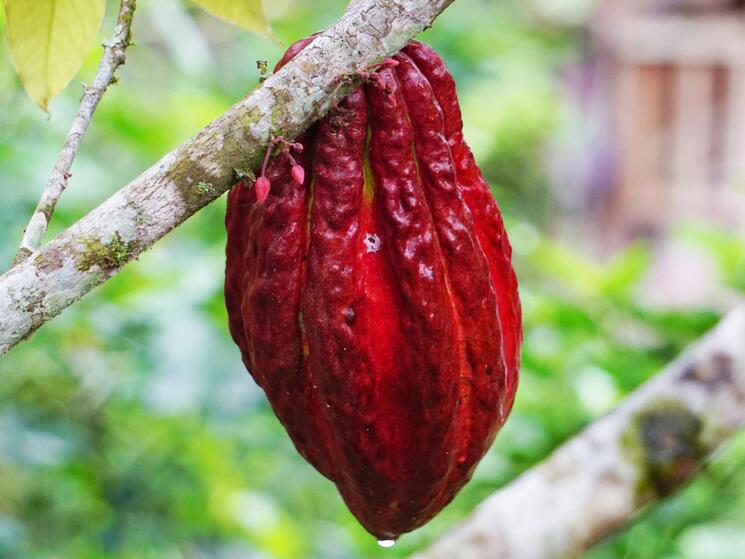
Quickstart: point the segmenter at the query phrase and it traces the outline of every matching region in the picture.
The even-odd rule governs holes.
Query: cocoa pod
[[[466,483],[511,410],[517,386],[521,335],[521,312],[510,247],[499,210],[462,135],[462,121],[453,80],[440,56],[428,46],[413,41],[343,101],[297,140],[303,149],[291,154],[288,148],[269,160],[261,189],[239,184],[229,194],[226,221],[228,235],[225,292],[231,333],[246,365],[302,455],[337,486],[348,507],[366,529],[379,539],[393,539],[426,523],[445,506]],[[312,36],[293,45],[278,64],[279,68],[314,40]]]

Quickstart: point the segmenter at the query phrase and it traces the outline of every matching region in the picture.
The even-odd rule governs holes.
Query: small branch
[[[427,550],[415,555],[413,559],[563,559],[579,557],[594,543],[631,522],[639,511],[678,490],[694,477],[706,462],[745,422],[745,305],[740,305],[711,332],[658,375],[633,393],[610,414],[596,421],[557,450],[542,463],[528,471],[480,504],[473,515]]]
[[[241,178],[252,176],[264,155],[270,136],[294,138],[326,113],[335,101],[347,92],[338,83],[397,52],[426,27],[455,0],[355,0],[333,28],[318,37],[279,72],[268,77],[261,86],[192,138],[174,150],[71,227],[0,277],[0,356],[6,352],[44,323],[118,272],[122,267],[197,211],[224,193]]]
[[[130,45],[131,27],[137,0],[121,0],[117,24],[111,41],[103,44],[104,52],[93,84],[89,86],[85,85],[78,112],[72,124],[43,193],[31,219],[25,230],[21,245],[16,255],[14,264],[20,263],[39,249],[45,238],[48,226],[60,198],[67,186],[67,182],[71,174],[71,169],[82,140],[89,126],[96,108],[109,86],[116,81],[115,73],[119,67],[125,63],[126,48]]]

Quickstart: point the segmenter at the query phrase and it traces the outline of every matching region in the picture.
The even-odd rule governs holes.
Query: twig
[[[711,332],[654,378],[631,394],[619,407],[572,438],[545,460],[482,502],[473,515],[427,550],[415,555],[413,559],[566,559],[579,557],[595,542],[633,521],[639,511],[678,490],[694,477],[707,461],[745,422],[745,305],[741,304]]]
[[[30,221],[25,230],[21,244],[14,261],[14,265],[26,259],[42,245],[54,211],[71,175],[71,169],[82,140],[89,126],[95,111],[107,88],[116,81],[115,73],[119,67],[125,63],[126,48],[130,45],[131,27],[137,0],[121,0],[117,23],[111,41],[103,43],[104,52],[96,75],[92,85],[83,85],[84,90],[78,111],[62,147],[50,177]]]
[[[347,93],[335,87],[340,77],[360,71],[400,50],[412,38],[430,24],[453,0],[356,0],[332,29],[318,37],[281,70],[269,77],[262,85],[191,139],[173,151],[71,227],[0,277],[0,356],[43,324],[112,276],[147,248],[235,184],[239,177],[250,177],[259,165],[272,135],[294,138],[329,110],[336,98]]]

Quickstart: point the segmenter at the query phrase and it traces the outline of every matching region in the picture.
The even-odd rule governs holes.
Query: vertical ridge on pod
[[[366,86],[370,110],[371,136],[368,153],[376,184],[374,204],[380,217],[382,242],[381,250],[389,261],[401,302],[398,314],[398,337],[406,341],[399,350],[399,378],[395,379],[396,405],[386,413],[404,426],[408,450],[399,452],[419,457],[416,461],[408,460],[404,467],[405,492],[409,501],[417,504],[424,514],[444,489],[443,485],[454,459],[450,452],[455,440],[453,419],[458,405],[459,337],[455,325],[456,320],[448,292],[445,266],[442,261],[434,228],[418,173],[413,146],[413,132],[398,84],[391,70],[382,70],[381,79]],[[402,514],[398,508],[392,511],[390,524],[403,523],[393,513]],[[398,487],[394,500],[402,501],[401,491]]]
[[[465,200],[474,217],[474,224],[482,249],[487,253],[492,280],[495,286],[498,298],[505,358],[508,369],[508,393],[514,393],[518,379],[520,345],[522,341],[521,312],[516,276],[511,264],[512,251],[499,208],[463,136],[462,129],[463,123],[454,80],[441,57],[432,47],[417,41],[413,41],[402,50],[417,64],[431,85],[445,117],[445,132],[453,154],[459,186]],[[505,414],[509,413],[513,400],[506,402]]]
[[[399,52],[395,57],[399,62],[396,71],[413,125],[420,170],[440,243],[449,269],[455,305],[466,334],[464,342],[469,369],[461,373],[464,392],[461,413],[468,412],[466,427],[470,432],[463,434],[464,469],[479,461],[491,441],[486,434],[499,418],[499,394],[504,385],[505,375],[495,293],[488,272],[488,264],[475,236],[471,215],[459,192],[451,152],[443,131],[444,121],[442,112],[426,79],[409,57]]]
[[[328,453],[322,446],[307,444],[307,427],[312,424],[314,431],[320,429],[315,417],[307,415],[307,409],[313,409],[315,396],[303,362],[301,335],[297,318],[300,305],[300,293],[302,282],[302,262],[305,246],[305,223],[307,199],[307,189],[295,182],[290,173],[291,164],[288,155],[280,155],[270,162],[267,173],[274,187],[264,204],[255,203],[257,197],[253,192],[248,199],[253,202],[244,220],[246,244],[243,264],[245,268],[240,307],[243,318],[244,336],[252,374],[258,383],[266,392],[276,414],[281,417],[291,437],[306,458],[327,476],[334,472]],[[297,155],[301,164],[306,164],[307,155],[303,153]]]
[[[227,233],[226,258],[232,265],[226,267],[226,273],[224,289],[226,305],[229,308],[240,308],[242,303],[244,279],[246,274],[246,258],[250,257],[247,247],[247,234],[250,227],[250,209],[255,202],[255,193],[241,181],[229,191],[225,221]],[[229,330],[233,339],[240,349],[242,359],[245,365],[249,370],[253,369],[250,359],[244,332],[244,323],[242,313],[238,312],[233,312],[228,314],[229,324]]]
[[[308,365],[311,382],[317,389],[322,417],[332,434],[328,444],[339,463],[335,480],[341,486],[360,490],[354,478],[349,477],[348,452],[338,444],[341,439],[352,445],[351,438],[359,429],[357,409],[364,407],[365,402],[357,400],[349,373],[359,361],[357,371],[361,379],[370,379],[364,360],[355,338],[350,318],[359,312],[360,287],[354,264],[360,220],[360,203],[364,182],[362,155],[367,118],[364,93],[359,90],[344,99],[338,108],[338,118],[329,118],[320,123],[312,160],[313,200],[306,258],[306,276],[313,279],[304,283],[302,294],[302,311],[308,343]]]

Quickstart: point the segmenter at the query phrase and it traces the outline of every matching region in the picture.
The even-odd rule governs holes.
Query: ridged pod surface
[[[440,56],[429,46],[413,41],[377,72],[378,76],[347,96],[332,112],[297,140],[305,148],[293,157],[286,151],[271,159],[265,172],[272,189],[261,204],[254,189],[239,183],[229,194],[226,222],[228,233],[225,294],[231,333],[251,374],[264,391],[300,453],[337,486],[345,502],[364,527],[379,539],[393,539],[426,523],[449,502],[467,481],[509,414],[517,386],[521,332],[521,312],[510,247],[499,210],[462,135],[462,121],[453,80]],[[278,69],[312,41],[313,36],[292,45],[278,65]]]

